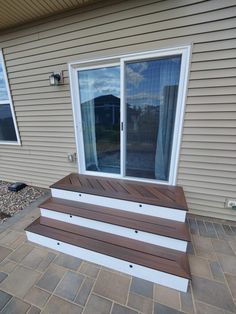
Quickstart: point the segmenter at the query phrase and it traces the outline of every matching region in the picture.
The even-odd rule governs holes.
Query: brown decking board
[[[190,279],[190,273],[189,266],[186,254],[173,250],[122,237],[99,231],[66,223],[43,217],[42,216],[25,229],[25,230],[47,237],[100,253],[143,266],[168,273],[178,276]]]
[[[57,198],[50,198],[41,204],[40,207],[46,209],[58,212],[72,215],[94,220],[100,221],[133,229],[169,237],[186,241],[190,241],[190,237],[188,229],[185,223],[178,222],[161,218],[154,217],[146,215],[129,212],[124,210],[120,210],[94,205],[78,202],[65,200]]]
[[[78,173],[72,173],[51,186],[51,188],[66,190],[82,193],[90,194],[119,199],[159,206],[174,208],[187,211],[187,205],[182,187],[176,186],[170,186],[151,183],[146,183],[134,181],[117,179],[108,178],[77,174]]]

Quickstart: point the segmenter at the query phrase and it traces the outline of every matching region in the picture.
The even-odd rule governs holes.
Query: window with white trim
[[[14,113],[13,108],[12,101],[9,88],[6,71],[2,52],[0,50],[0,144],[19,144],[19,137]]]

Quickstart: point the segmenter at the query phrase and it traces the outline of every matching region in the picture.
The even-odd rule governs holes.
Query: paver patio
[[[193,277],[188,293],[182,293],[97,265],[30,243],[26,239],[24,228],[40,215],[37,206],[43,199],[42,197],[33,204],[0,226],[0,313],[28,313],[32,314],[43,313],[71,314],[75,313],[98,314],[163,314],[192,313],[205,314],[236,313],[236,223],[199,217],[189,216],[188,221],[192,239],[192,243],[188,249],[191,272]]]

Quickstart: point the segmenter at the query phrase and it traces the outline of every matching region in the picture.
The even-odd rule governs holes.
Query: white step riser
[[[123,272],[136,277],[156,283],[178,290],[182,292],[187,292],[188,282],[189,280],[181,277],[158,271],[142,266],[135,264],[109,256],[85,249],[59,241],[46,237],[27,231],[26,233],[29,241],[42,245],[47,247],[73,256],[79,258],[86,260],[90,262],[96,263],[106,267],[111,268],[118,271]]]
[[[181,222],[185,222],[186,215],[186,211],[170,208],[151,205],[138,203],[134,202],[111,198],[94,195],[58,189],[51,189],[52,195],[54,197],[74,201],[87,203],[95,205],[98,205],[106,207],[111,207],[115,209],[118,209],[136,213],[148,215],[157,217]]]
[[[181,251],[182,252],[186,252],[187,246],[187,242],[185,241],[175,239],[167,237],[149,233],[133,229],[126,228],[124,227],[89,219],[62,213],[48,210],[41,208],[41,216],[57,220],[64,222],[89,228],[125,237],[152,244],[157,245],[168,248]],[[137,233],[134,231],[138,231]]]

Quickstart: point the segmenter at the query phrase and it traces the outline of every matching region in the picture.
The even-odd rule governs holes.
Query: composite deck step
[[[71,173],[51,186],[52,189],[57,189],[82,193],[117,199],[140,203],[177,209],[185,211],[188,211],[187,205],[182,187],[178,186],[174,186],[164,185],[127,180],[107,178],[95,176],[83,175],[75,173]]]
[[[24,230],[28,232],[59,241],[57,244],[60,245],[60,241],[71,245],[112,257],[129,262],[131,267],[133,263],[136,265],[140,265],[146,268],[184,278],[189,280],[191,278],[188,261],[185,253],[169,249],[123,237],[114,235],[96,230],[62,222],[43,217],[39,218]]]
[[[189,231],[185,223],[156,217],[152,217],[147,215],[130,212],[122,210],[99,206],[85,203],[65,200],[57,198],[50,198],[44,202],[40,206],[39,208],[66,214],[73,216],[76,216],[88,219],[132,229],[136,230],[136,232],[140,231],[172,238],[189,242],[191,240],[190,237]]]

